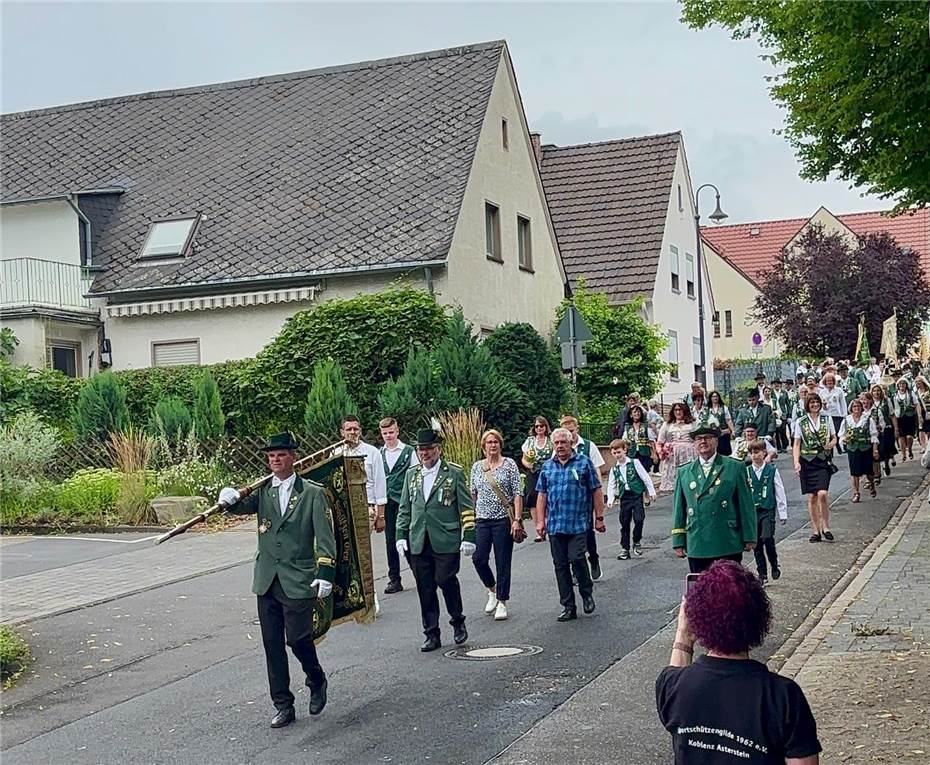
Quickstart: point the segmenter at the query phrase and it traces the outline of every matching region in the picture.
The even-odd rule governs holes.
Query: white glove
[[[468,557],[472,556],[475,551],[476,547],[474,543],[466,541],[462,541],[460,548],[461,553]]]
[[[408,544],[406,539],[398,539],[395,544],[397,551],[400,555],[404,555],[408,550]]]
[[[328,581],[320,579],[316,579],[311,582],[311,587],[317,587],[317,597],[322,599],[327,597],[331,594],[333,587],[332,583]]]
[[[223,504],[227,506],[231,506],[237,503],[240,497],[239,493],[236,489],[229,487],[224,487],[219,494],[219,503]]]

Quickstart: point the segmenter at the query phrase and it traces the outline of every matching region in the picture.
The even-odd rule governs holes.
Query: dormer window
[[[199,216],[193,216],[157,221],[153,222],[144,243],[139,258],[162,258],[177,257],[185,255],[189,247]]]

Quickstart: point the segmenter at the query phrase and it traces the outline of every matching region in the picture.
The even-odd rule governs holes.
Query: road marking
[[[126,540],[102,538],[61,536],[55,536],[50,535],[46,536],[35,536],[30,539],[56,540],[77,541],[100,542],[105,542],[123,544],[135,544],[156,539],[157,535],[149,536],[134,540]]]

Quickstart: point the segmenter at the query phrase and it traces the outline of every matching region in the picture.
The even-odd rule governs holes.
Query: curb
[[[858,596],[904,534],[923,503],[930,480],[929,476],[923,479],[909,497],[903,499],[885,527],[860,554],[850,568],[812,610],[806,618],[773,654],[768,663],[770,670],[794,679],[817,649],[825,637],[832,631],[847,609]]]
[[[0,535],[16,535],[25,534],[39,536],[67,533],[93,533],[100,534],[133,532],[148,533],[156,533],[170,530],[171,526],[145,525],[141,526],[125,525],[107,525],[87,524],[65,525],[38,524],[34,525],[22,524],[0,525]]]

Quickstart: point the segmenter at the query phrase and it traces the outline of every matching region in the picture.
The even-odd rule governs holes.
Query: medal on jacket
[[[258,533],[263,534],[271,528],[271,524],[267,519],[263,519],[261,523],[259,524],[258,529]]]

